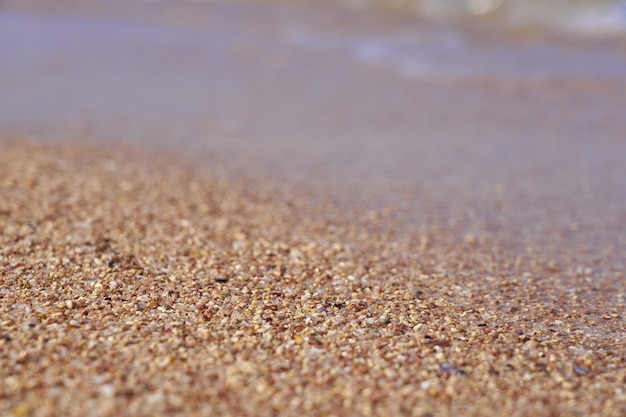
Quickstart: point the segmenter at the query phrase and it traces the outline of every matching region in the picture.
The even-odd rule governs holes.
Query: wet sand
[[[557,415],[620,416],[626,412],[623,268],[609,251],[591,254],[567,243],[552,252],[539,241],[521,245],[515,235],[480,237],[432,220],[426,228],[407,229],[391,210],[358,210],[284,181],[215,175],[211,168],[198,168],[170,155],[131,148],[79,143],[63,144],[4,137],[1,145],[0,182],[1,371],[1,414],[18,416],[157,415],[315,415],[516,416]]]
[[[17,416],[216,415],[617,416],[626,414],[624,287],[626,239],[626,178],[623,51],[617,43],[498,38],[396,18],[285,7],[277,9],[246,5],[145,5],[116,2],[116,9],[100,1],[72,9],[37,1],[7,2],[0,11],[0,80],[0,332],[0,414]]]

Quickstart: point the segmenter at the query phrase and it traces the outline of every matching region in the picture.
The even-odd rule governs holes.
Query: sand
[[[161,2],[2,1],[0,79],[0,132],[23,130],[29,135],[0,134],[0,416],[304,415],[309,416],[626,416],[624,274],[626,262],[626,174],[624,52],[622,42],[560,41],[530,33],[509,37],[485,27],[475,32],[396,17],[289,7]],[[476,65],[448,59],[461,52]],[[34,137],[35,132],[59,136],[54,140]],[[110,140],[125,137],[135,145]]]
[[[609,251],[585,251],[581,245],[543,245],[540,235],[522,245],[513,233],[474,235],[434,219],[414,228],[392,207],[373,210],[357,203],[369,197],[357,191],[329,194],[280,177],[223,175],[212,165],[197,166],[176,155],[125,146],[109,146],[85,142],[46,142],[11,136],[0,141],[0,415],[9,416],[305,415],[310,416],[404,415],[419,416],[625,416],[626,388],[623,267]]]

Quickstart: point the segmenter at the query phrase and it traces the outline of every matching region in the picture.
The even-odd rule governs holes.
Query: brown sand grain
[[[340,416],[363,415],[464,416],[626,416],[626,387],[623,270],[607,264],[601,271],[576,261],[581,254],[566,251],[555,261],[537,247],[517,247],[512,239],[486,240],[434,227],[399,233],[398,220],[390,210],[350,210],[279,181],[221,177],[170,157],[135,149],[82,144],[36,143],[14,138],[0,141],[0,410],[2,416],[281,415]]]

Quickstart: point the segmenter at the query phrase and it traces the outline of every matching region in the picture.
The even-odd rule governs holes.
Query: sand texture
[[[209,168],[194,167],[180,158],[130,148],[83,144],[31,142],[15,137],[0,141],[0,414],[4,416],[153,416],[165,415],[336,416],[378,415],[395,416],[626,416],[626,389],[623,269],[600,252],[593,264],[587,254],[564,246],[556,259],[539,245],[516,245],[514,236],[477,238],[436,222],[419,228],[405,227],[393,210],[362,210],[278,179],[219,176]]]

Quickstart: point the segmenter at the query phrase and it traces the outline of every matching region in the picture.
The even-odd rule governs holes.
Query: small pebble
[[[574,372],[578,375],[581,376],[585,376],[590,374],[590,369],[584,366],[577,366],[574,368]]]

